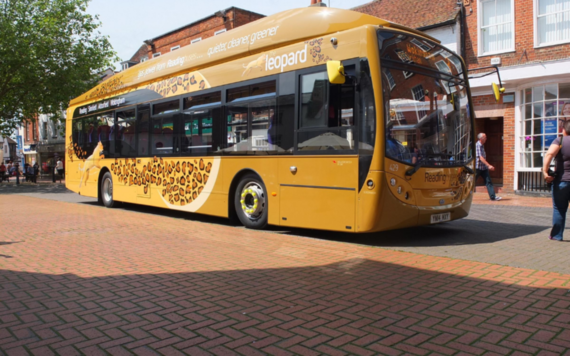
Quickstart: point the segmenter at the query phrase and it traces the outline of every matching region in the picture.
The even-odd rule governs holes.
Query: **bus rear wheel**
[[[101,183],[100,192],[102,201],[104,206],[108,208],[112,208],[115,204],[113,197],[113,182],[111,174],[107,171],[103,176]]]
[[[246,228],[255,229],[262,229],[267,226],[268,216],[268,209],[266,189],[259,177],[253,174],[248,174],[241,179],[237,187],[234,200],[236,213],[240,221]]]

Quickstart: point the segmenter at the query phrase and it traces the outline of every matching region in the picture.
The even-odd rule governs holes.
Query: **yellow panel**
[[[291,187],[282,185],[280,191],[281,196],[280,201],[281,225],[308,228],[343,231],[354,231],[355,207],[355,191],[351,190],[345,190],[325,189],[306,187]]]
[[[279,180],[280,186],[279,193],[280,225],[345,231],[355,231],[355,218],[356,191],[358,183],[358,158],[354,156],[298,156],[279,159]],[[284,216],[288,220],[283,220]],[[345,228],[350,225],[350,229]]]

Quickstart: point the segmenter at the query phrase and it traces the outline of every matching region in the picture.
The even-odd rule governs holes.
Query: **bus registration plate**
[[[451,216],[450,212],[445,213],[435,214],[431,215],[431,224],[443,222],[448,221],[450,221]]]

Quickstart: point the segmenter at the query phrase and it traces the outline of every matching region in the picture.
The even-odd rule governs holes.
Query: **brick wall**
[[[514,9],[515,33],[515,51],[510,53],[501,54],[478,57],[478,31],[477,24],[478,8],[477,10],[478,0],[463,0],[466,5],[467,15],[470,9],[474,10],[466,19],[466,61],[470,69],[485,66],[489,66],[491,58],[496,57],[500,57],[502,62],[501,67],[505,67],[524,64],[565,59],[570,57],[570,44],[556,45],[540,48],[534,48],[534,18],[533,2],[536,0],[515,0]]]
[[[266,16],[237,8],[233,8],[225,13],[225,18],[213,15],[201,21],[161,37],[154,39],[153,48],[148,51],[148,57],[152,59],[152,54],[160,52],[162,54],[169,53],[172,47],[179,46],[183,47],[191,44],[192,40],[200,38],[203,40],[210,37],[214,36],[215,32],[225,29],[228,31],[232,29],[246,24]]]

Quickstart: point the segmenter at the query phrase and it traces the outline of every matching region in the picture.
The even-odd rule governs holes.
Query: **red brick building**
[[[441,40],[442,44],[462,55],[470,71],[470,76],[490,71],[476,69],[493,65],[499,65],[502,82],[506,90],[498,104],[492,95],[491,82],[498,82],[495,75],[470,80],[476,116],[475,133],[486,132],[488,139],[486,146],[488,159],[497,169],[491,174],[494,182],[508,192],[544,192],[541,170],[544,154],[559,131],[560,122],[570,115],[570,3],[560,0],[464,0],[458,4],[455,0],[445,0],[429,2],[414,0],[376,0],[353,9],[422,30]],[[457,41],[453,43],[454,35]]]
[[[121,62],[123,70],[144,61],[161,55],[202,40],[223,33],[232,29],[246,24],[266,16],[257,13],[235,7],[230,8],[219,11],[207,17],[200,19],[182,27],[173,30],[152,39],[144,41],[144,43],[134,55],[127,61]]]

